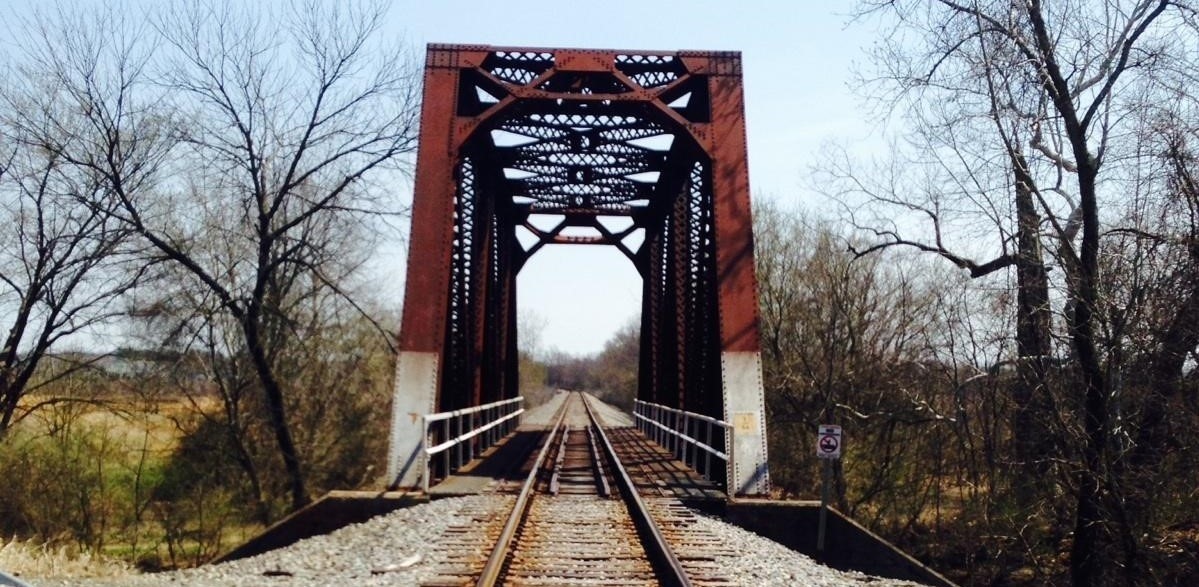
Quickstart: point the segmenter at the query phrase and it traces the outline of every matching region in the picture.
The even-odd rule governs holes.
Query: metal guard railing
[[[732,446],[733,426],[727,422],[701,414],[686,411],[640,400],[634,400],[634,415],[637,428],[648,437],[671,452],[680,460],[712,482],[719,482],[720,478],[712,476],[711,461],[712,457],[728,463],[729,455],[713,446],[713,429],[719,429],[728,437],[727,446]],[[698,439],[702,434],[703,440]]]
[[[519,406],[523,396],[473,407],[422,416],[425,443],[424,450],[424,468],[422,476],[423,489],[427,494],[432,476],[432,460],[435,455],[442,454],[443,472],[446,476],[464,465],[512,431],[519,423],[519,417],[525,410]],[[440,430],[435,429],[437,422],[441,422]],[[435,435],[440,441],[433,445]],[[479,441],[471,442],[476,437]]]

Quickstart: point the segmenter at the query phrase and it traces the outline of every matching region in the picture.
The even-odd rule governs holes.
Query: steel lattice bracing
[[[397,372],[390,473],[399,485],[413,485],[418,478],[419,414],[471,406],[516,396],[516,275],[528,258],[548,243],[616,246],[634,265],[644,279],[640,398],[728,420],[737,427],[727,446],[736,459],[728,472],[732,492],[761,495],[768,487],[740,64],[740,54],[725,52],[631,52],[564,49],[506,49],[478,46],[431,45],[428,51],[407,282]]]

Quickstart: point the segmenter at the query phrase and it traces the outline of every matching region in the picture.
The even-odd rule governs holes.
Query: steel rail
[[[610,489],[595,439],[595,436],[590,425],[587,429],[588,442],[597,480],[598,490],[599,495],[607,498],[610,494]]]
[[[609,457],[613,474],[617,482],[618,488],[624,497],[634,523],[642,537],[642,543],[658,576],[661,585],[669,587],[693,587],[683,566],[650,514],[647,506],[641,497],[592,409],[586,395],[580,395],[592,424],[598,435],[600,443]]]
[[[570,398],[568,397],[563,403],[555,417],[555,423],[540,451],[522,487],[515,504],[485,565],[475,587],[495,587],[503,569],[512,542],[526,514],[543,463],[556,436],[562,428]]]
[[[558,447],[549,487],[550,494],[555,496],[559,494],[561,473],[564,465],[567,443],[570,431],[568,426],[561,435],[561,440]]]

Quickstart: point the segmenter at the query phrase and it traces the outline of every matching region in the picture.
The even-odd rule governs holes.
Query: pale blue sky
[[[503,2],[398,0],[392,11],[396,31],[419,48],[430,42],[543,47],[573,47],[656,50],[735,50],[743,53],[751,187],[754,194],[819,207],[818,198],[803,186],[807,166],[829,140],[860,142],[874,134],[872,122],[848,87],[852,65],[863,60],[876,32],[868,25],[846,26],[853,3],[828,1],[686,1],[610,0],[598,2],[551,2],[535,0],[511,0]],[[536,254],[519,277],[518,302],[522,309],[533,309],[545,322],[542,345],[577,354],[596,352],[615,330],[639,313],[641,281],[627,260],[616,251],[605,247],[551,246]]]

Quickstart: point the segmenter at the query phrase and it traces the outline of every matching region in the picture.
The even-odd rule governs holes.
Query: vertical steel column
[[[518,370],[519,362],[515,338],[516,322],[516,311],[514,300],[515,274],[512,269],[513,241],[511,237],[512,228],[497,204],[493,227],[495,243],[494,249],[495,265],[491,278],[495,281],[492,289],[487,329],[489,338],[485,351],[488,361],[488,368],[484,373],[484,378],[489,384],[490,389],[484,401],[494,401],[518,395]]]
[[[492,272],[496,269],[493,256],[495,243],[494,218],[495,196],[481,170],[476,172],[474,236],[472,244],[471,293],[469,334],[470,342],[469,362],[470,392],[468,405],[480,405],[486,403],[490,394],[484,391],[485,387],[494,389],[498,382],[486,382],[487,364],[495,358],[486,354],[489,349],[487,343],[488,334],[495,326],[490,320],[494,294]]]
[[[440,366],[446,319],[445,285],[449,280],[450,247],[455,190],[454,169],[456,158],[452,156],[451,131],[454,117],[452,97],[457,83],[457,73],[452,69],[427,67],[425,71],[420,139],[412,211],[413,219],[408,257],[406,285],[394,386],[388,467],[388,477],[393,485],[415,486],[422,474],[424,432],[420,424],[420,416],[434,412],[440,383]]]
[[[769,480],[758,319],[758,299],[756,287],[740,54],[707,54],[699,65],[709,72],[708,89],[711,99],[711,124],[704,142],[712,161],[712,188],[716,250],[717,293],[719,301],[722,381],[725,419],[733,425],[733,441],[726,440],[726,448],[731,457],[728,478],[729,492],[741,495],[761,495],[769,493]]]
[[[502,376],[505,382],[504,397],[513,397],[519,394],[519,361],[517,295],[516,283],[517,273],[514,251],[517,243],[512,227],[506,227],[505,245],[501,252],[505,261],[503,265],[503,308],[505,324],[504,336],[502,338],[503,351]]]
[[[668,297],[670,301],[669,325],[674,351],[671,356],[664,356],[665,367],[669,369],[674,383],[671,395],[664,404],[680,409],[688,409],[686,402],[688,387],[688,363],[692,358],[692,350],[689,344],[690,326],[687,313],[688,301],[693,285],[691,271],[688,211],[691,197],[691,181],[686,181],[669,211],[670,233],[668,282],[671,288]]]
[[[655,403],[665,403],[663,396],[666,392],[666,380],[661,356],[664,351],[669,352],[668,344],[663,340],[662,331],[664,319],[664,273],[666,269],[663,259],[663,251],[667,245],[664,241],[668,238],[665,230],[653,235],[648,235],[645,248],[648,255],[647,268],[643,291],[643,316],[641,336],[640,390],[639,395],[643,400]]]
[[[464,52],[453,48],[432,45],[428,48],[424,78],[420,137],[416,166],[404,303],[401,321],[393,398],[388,463],[388,477],[392,486],[416,487],[423,473],[423,446],[425,434],[419,416],[437,411],[444,369],[444,353],[448,315],[447,286],[450,280],[455,200],[458,189],[456,174],[461,143],[475,129],[470,121],[458,116],[456,99],[461,65],[482,59],[484,52]]]
[[[687,383],[683,401],[688,410],[718,417],[723,416],[723,407],[719,365],[719,320],[715,290],[715,242],[712,224],[712,183],[709,171],[711,167],[710,163],[697,161],[690,170],[687,215],[687,238],[691,277],[691,288],[687,298],[686,319],[689,326],[687,340],[689,358],[686,368]]]

